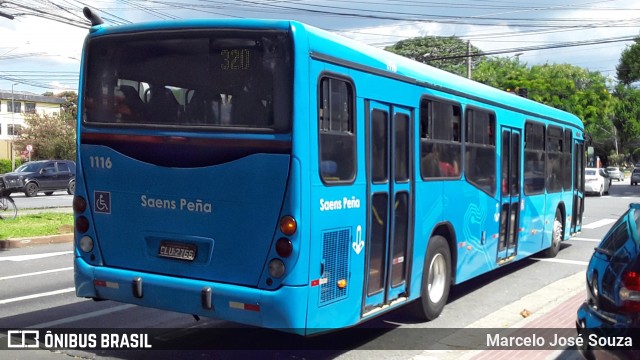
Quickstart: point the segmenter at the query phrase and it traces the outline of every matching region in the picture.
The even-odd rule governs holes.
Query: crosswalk
[[[610,219],[606,218],[608,219],[602,219],[582,226],[583,229],[594,229],[612,224],[617,220],[615,219]]]

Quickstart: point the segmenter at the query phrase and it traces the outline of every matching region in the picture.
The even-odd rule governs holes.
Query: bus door
[[[502,127],[501,138],[501,146],[502,144],[500,167],[501,201],[499,238],[497,259],[498,265],[512,260],[515,256],[517,251],[517,244],[519,233],[519,227],[521,192],[521,130],[508,127]]]
[[[407,291],[410,247],[410,227],[413,193],[412,186],[413,172],[411,167],[413,155],[411,151],[412,113],[408,110],[393,106],[367,101],[366,105],[367,183],[369,201],[367,203],[368,224],[366,235],[366,270],[365,274],[363,315],[383,306],[403,298]]]
[[[585,167],[584,158],[584,142],[576,139],[573,144],[574,151],[573,162],[573,203],[570,232],[573,234],[581,231],[582,218],[584,210],[584,171]]]

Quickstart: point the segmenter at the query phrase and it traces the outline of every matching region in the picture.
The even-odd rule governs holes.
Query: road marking
[[[0,305],[15,302],[32,299],[49,296],[57,295],[66,293],[73,292],[75,291],[75,287],[71,288],[68,288],[54,291],[36,294],[30,295],[14,298],[2,300],[0,300]]]
[[[73,270],[73,267],[65,267],[67,268],[62,268],[43,271],[30,273],[16,275],[10,276],[0,277],[0,281],[5,280],[17,278],[29,276],[35,276],[39,275],[46,274],[63,271]]]
[[[130,304],[126,304],[110,308],[92,312],[78,315],[45,323],[37,324],[27,327],[28,328],[48,328],[57,326],[77,321],[84,320],[89,318],[101,316],[106,315],[131,308],[137,306]]]
[[[585,261],[581,261],[564,259],[550,258],[530,258],[533,260],[547,262],[562,263],[567,264],[578,265],[582,265],[587,266],[589,262]]]
[[[585,229],[593,229],[611,224],[615,222],[617,220],[615,219],[602,219],[597,221],[586,225],[582,225],[582,228]]]
[[[16,262],[32,260],[44,258],[57,256],[71,254],[74,252],[72,251],[65,251],[61,252],[57,252],[37,254],[27,255],[20,255],[12,256],[0,257],[0,261],[12,261]]]
[[[591,242],[595,242],[599,243],[601,240],[602,239],[588,238],[577,237],[573,237],[568,240],[570,241],[578,241]]]

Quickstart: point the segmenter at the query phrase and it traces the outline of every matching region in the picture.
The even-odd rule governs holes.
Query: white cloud
[[[43,54],[51,58],[52,61],[63,63],[78,63],[73,58],[79,59],[80,57],[83,40],[87,33],[87,29],[82,29],[49,20],[45,20],[29,16],[17,18],[11,22],[10,26],[4,26],[8,20],[0,20],[0,36],[3,40],[3,50],[0,56],[4,56],[26,54]]]

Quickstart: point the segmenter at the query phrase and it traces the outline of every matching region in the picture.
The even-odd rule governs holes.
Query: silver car
[[[606,170],[609,175],[611,179],[615,179],[618,181],[624,181],[624,172],[620,171],[620,169],[618,167],[610,166],[611,167],[607,167]]]

